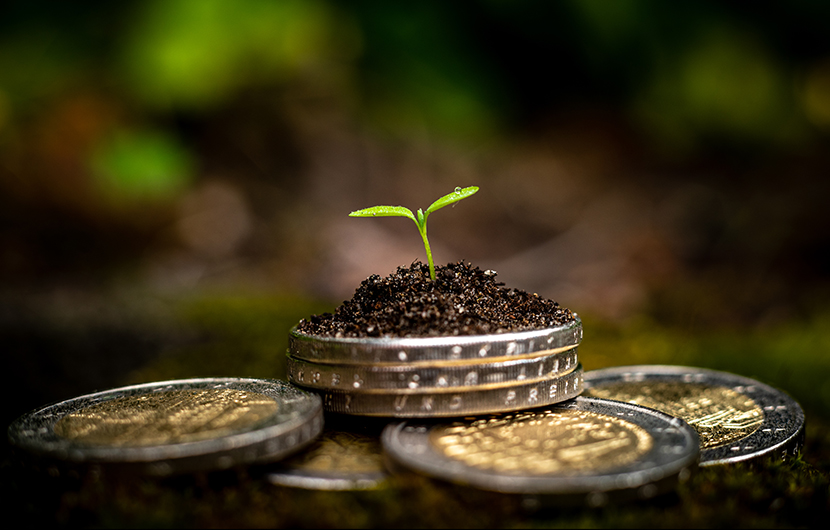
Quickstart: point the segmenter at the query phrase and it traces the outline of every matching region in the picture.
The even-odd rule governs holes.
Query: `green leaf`
[[[348,216],[353,217],[375,217],[394,216],[407,217],[417,223],[417,221],[412,211],[407,208],[399,206],[376,206],[351,212]]]
[[[477,192],[479,188],[475,186],[464,188],[457,187],[455,191],[435,201],[425,212],[421,209],[417,209],[417,219],[409,208],[398,206],[379,206],[358,210],[350,213],[350,217],[400,216],[409,218],[415,222],[423,240],[429,266],[430,278],[434,281],[436,276],[433,259],[427,235],[426,224],[428,215],[432,212],[470,196]]]
[[[480,189],[476,186],[471,186],[466,188],[456,188],[455,191],[438,199],[430,205],[426,211],[426,216],[439,209],[459,201],[476,193]]]

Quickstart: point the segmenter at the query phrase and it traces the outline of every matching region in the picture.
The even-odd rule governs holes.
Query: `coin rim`
[[[431,337],[373,337],[365,338],[316,336],[299,332],[296,325],[289,331],[289,352],[296,358],[318,363],[351,364],[398,364],[402,362],[417,363],[453,362],[463,360],[497,360],[531,354],[547,350],[568,349],[579,344],[583,338],[582,320],[576,317],[572,321],[557,327],[524,331],[481,335],[455,335]],[[486,347],[485,354],[480,353]]]
[[[156,382],[126,386],[80,396],[41,407],[19,417],[8,427],[7,436],[10,443],[36,457],[77,464],[99,464],[124,466],[150,474],[161,475],[211,468],[223,468],[243,464],[274,460],[294,452],[309,443],[321,432],[323,427],[322,402],[319,396],[280,380],[244,378],[200,378]],[[221,389],[225,388],[258,393],[278,402],[278,410],[270,416],[253,424],[248,428],[207,439],[180,443],[128,447],[84,444],[58,435],[55,431],[56,423],[67,415],[97,404],[120,398],[170,390]]]
[[[696,431],[682,420],[652,409],[622,402],[580,396],[559,404],[519,412],[543,411],[552,409],[579,410],[621,418],[645,429],[653,438],[652,447],[643,457],[621,467],[594,474],[570,476],[511,475],[475,468],[436,452],[429,442],[429,430],[447,424],[443,422],[419,422],[408,420],[388,425],[381,435],[383,448],[392,460],[407,468],[438,478],[483,489],[505,493],[544,495],[607,494],[615,491],[638,489],[648,485],[659,485],[662,491],[673,484],[672,478],[676,478],[685,470],[693,471],[699,458],[699,439]],[[424,430],[415,434],[421,436],[414,450],[407,450],[400,441],[400,434],[407,426]],[[679,437],[681,452],[666,451],[666,437]]]
[[[630,376],[653,380],[664,380],[710,384],[726,387],[751,398],[764,411],[764,419],[760,427],[751,434],[734,442],[702,450],[700,466],[734,463],[777,454],[783,459],[798,454],[803,447],[805,431],[805,415],[799,404],[786,393],[771,386],[751,378],[727,372],[695,367],[668,365],[635,365],[594,370],[585,373],[585,390],[601,382],[628,382],[637,381]],[[775,432],[781,425],[780,420],[786,421],[784,431]],[[697,377],[695,381],[681,381],[691,377]],[[764,438],[772,438],[773,442],[764,442]]]
[[[396,418],[445,418],[518,411],[552,405],[576,397],[583,391],[582,378],[583,368],[579,362],[571,371],[563,375],[506,387],[492,388],[482,388],[471,386],[457,392],[439,392],[415,394],[392,392],[370,394],[334,391],[326,391],[322,392],[324,410],[339,414]],[[521,390],[529,390],[534,386],[556,383],[566,379],[572,389],[560,393],[557,388],[556,397],[551,399],[548,391],[542,393],[538,404],[529,405],[520,403],[520,398],[510,404],[500,397],[506,392]],[[457,409],[450,409],[441,404],[448,397],[460,396],[473,399],[472,405],[468,405],[469,401]],[[411,397],[413,402],[430,398],[438,402],[429,409],[412,409],[406,405]],[[394,401],[402,397],[406,400],[399,410],[395,410]]]
[[[452,365],[430,365],[403,363],[383,366],[373,365],[315,363],[294,357],[288,352],[287,357],[287,372],[289,381],[298,386],[317,391],[338,391],[369,394],[402,393],[412,394],[456,392],[475,389],[506,387],[518,384],[527,384],[570,373],[579,364],[578,345],[555,353],[510,358],[506,360],[483,363],[456,363]],[[561,368],[544,372],[541,376],[531,375],[518,379],[516,374],[508,375],[497,381],[486,381],[488,376],[500,372],[503,376],[512,369],[516,370],[521,366],[535,366],[529,371],[532,375],[538,365],[543,365],[555,357]],[[438,386],[435,381],[438,375],[448,374],[462,379],[471,371],[479,372],[477,379],[482,383]],[[329,384],[299,379],[298,373],[308,372],[311,376],[316,369],[321,381],[329,381]],[[414,389],[408,386],[411,376],[418,376],[418,385]],[[357,375],[362,381],[359,387],[354,387],[351,383]],[[342,381],[339,385],[330,384],[334,374]],[[390,380],[392,376],[404,376],[403,380]]]
[[[274,485],[312,490],[329,491],[353,491],[378,489],[384,486],[389,478],[389,474],[381,472],[373,473],[357,473],[337,475],[333,474],[314,473],[295,469],[281,469],[267,474],[267,480]]]

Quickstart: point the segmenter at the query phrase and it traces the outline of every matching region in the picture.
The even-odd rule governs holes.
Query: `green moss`
[[[325,304],[305,299],[282,297],[203,297],[181,301],[177,307],[177,317],[182,328],[187,330],[189,338],[165,350],[161,355],[131,375],[130,382],[141,382],[170,379],[219,376],[231,376],[286,379],[285,355],[288,345],[288,331],[301,320],[311,314],[333,309]]]
[[[672,363],[721,369],[757,378],[787,391],[802,403],[807,414],[807,441],[802,456],[793,460],[703,468],[675,491],[650,500],[589,509],[574,505],[531,510],[520,496],[504,495],[457,486],[409,473],[394,475],[387,488],[361,492],[327,492],[302,490],[270,485],[260,468],[161,479],[90,476],[83,478],[41,476],[9,464],[3,467],[4,499],[29,521],[78,526],[133,527],[540,527],[787,527],[816,525],[830,513],[830,409],[823,389],[830,329],[827,315],[758,330],[692,334],[643,319],[619,328],[582,315],[586,333],[579,354],[587,370],[609,365]],[[332,309],[325,304],[295,298],[218,296],[178,301],[175,305],[176,328],[184,336],[130,375],[133,382],[212,375],[284,377],[284,357],[289,327],[310,314]]]

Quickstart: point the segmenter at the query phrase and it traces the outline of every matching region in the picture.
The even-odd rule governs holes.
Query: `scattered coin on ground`
[[[325,430],[321,436],[297,454],[279,463],[276,468],[267,474],[268,480],[274,484],[307,489],[328,490],[361,490],[379,488],[388,479],[388,473],[383,464],[382,448],[378,436],[371,436],[359,433],[344,431]]]
[[[114,389],[87,395],[50,405],[21,416],[7,429],[10,443],[34,457],[58,463],[110,465],[117,468],[157,475],[194,471],[204,471],[277,460],[308,444],[322,431],[323,421],[320,397],[282,381],[236,378],[208,378],[150,383]]]
[[[690,367],[674,366],[644,365],[612,368],[585,372],[585,395],[639,404],[681,418],[695,428],[701,439],[701,466],[744,461],[763,456],[782,458],[797,454],[803,446],[804,434],[804,414],[798,403],[785,393],[753,379],[729,373]]]
[[[445,422],[410,420],[388,425],[382,436],[384,449],[393,461],[401,466],[433,477],[492,491],[579,500],[590,505],[601,505],[612,499],[649,498],[674,487],[678,481],[686,480],[696,466],[699,450],[698,435],[684,422],[658,411],[635,405],[600,399],[579,397],[552,407]]]

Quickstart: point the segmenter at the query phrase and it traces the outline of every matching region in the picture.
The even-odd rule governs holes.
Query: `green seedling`
[[[425,211],[418,209],[415,215],[410,209],[400,206],[377,206],[363,209],[351,212],[348,216],[355,217],[366,217],[393,216],[406,217],[414,221],[417,226],[423,240],[426,252],[431,280],[435,281],[435,271],[433,259],[427,235],[427,231],[426,224],[429,214],[441,208],[455,203],[476,193],[479,188],[474,186],[464,188],[456,187],[455,191],[440,198],[434,202]]]

